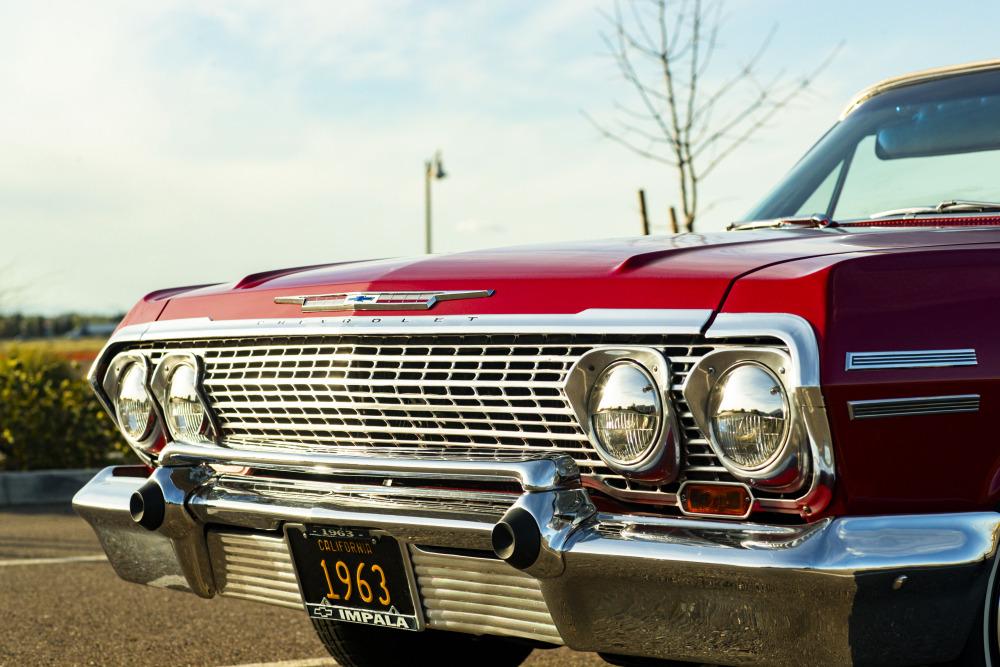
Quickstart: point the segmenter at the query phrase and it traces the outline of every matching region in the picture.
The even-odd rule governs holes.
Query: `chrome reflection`
[[[660,394],[652,377],[639,364],[626,360],[611,364],[600,376],[590,393],[589,410],[598,443],[609,458],[627,465],[642,459],[653,445],[663,420],[663,410]]]
[[[789,413],[788,398],[779,379],[762,364],[749,362],[728,368],[709,393],[708,413],[711,417],[711,435],[727,458],[743,468],[750,470],[766,465],[776,457],[787,434]]]

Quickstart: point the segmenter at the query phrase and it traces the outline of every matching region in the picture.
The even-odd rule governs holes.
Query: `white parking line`
[[[93,555],[55,558],[33,558],[11,559],[0,560],[0,567],[27,565],[37,565],[56,564],[80,562],[89,562],[106,561],[106,556],[102,554],[98,555]]]
[[[336,667],[337,663],[331,658],[316,658],[312,659],[308,659],[260,663],[249,663],[238,665],[227,666],[230,667]]]

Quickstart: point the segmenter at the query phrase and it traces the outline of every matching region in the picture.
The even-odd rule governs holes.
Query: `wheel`
[[[953,663],[954,667],[1000,667],[1000,582],[998,582],[998,565],[1000,565],[1000,554],[994,560],[985,596],[985,600],[960,658]]]
[[[460,664],[463,660],[478,667],[515,667],[523,662],[532,651],[532,646],[493,636],[479,636],[430,630],[418,632],[370,627],[364,625],[313,619],[313,624],[320,639],[340,667],[379,667],[398,664],[427,665],[436,664]],[[459,658],[459,663],[452,662],[452,658]]]

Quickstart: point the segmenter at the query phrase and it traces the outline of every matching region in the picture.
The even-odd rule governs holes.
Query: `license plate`
[[[423,628],[416,608],[412,570],[399,542],[393,538],[368,529],[348,527],[288,525],[286,535],[307,612],[313,618],[356,623],[415,631]]]

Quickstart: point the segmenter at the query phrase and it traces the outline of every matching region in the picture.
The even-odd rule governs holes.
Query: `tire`
[[[515,667],[521,664],[533,650],[531,645],[491,636],[479,636],[430,630],[419,632],[371,627],[365,625],[313,619],[313,624],[320,639],[340,667],[379,667],[390,665],[474,664],[478,667]]]
[[[1000,554],[994,560],[985,596],[985,600],[962,653],[959,659],[953,663],[954,667],[1000,667],[1000,598],[1000,582],[998,582],[998,565],[1000,565]]]

